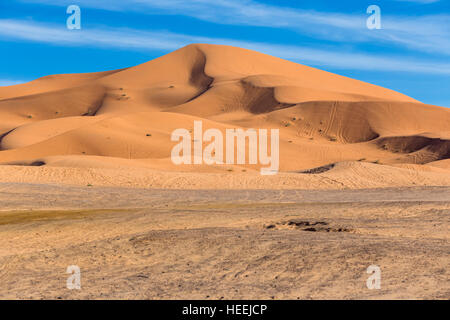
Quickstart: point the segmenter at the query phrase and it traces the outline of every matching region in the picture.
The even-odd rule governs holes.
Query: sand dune
[[[1,180],[15,180],[87,183],[80,170],[91,169],[95,171],[91,183],[121,185],[190,188],[195,185],[202,188],[217,187],[217,178],[223,179],[220,187],[261,186],[303,188],[330,187],[357,187],[419,185],[450,185],[450,109],[424,104],[414,99],[391,90],[248,50],[227,46],[197,44],[188,46],[141,65],[125,69],[89,74],[48,76],[25,84],[0,88],[0,162]],[[176,166],[170,160],[170,152],[175,143],[170,140],[171,132],[178,128],[192,129],[194,120],[202,120],[205,128],[276,128],[280,130],[280,176],[275,178],[258,177],[258,165],[196,165]],[[171,185],[156,182],[164,178],[175,182]],[[19,172],[28,172],[32,177],[25,177]],[[236,184],[238,173],[243,180]],[[125,174],[125,179],[114,179]],[[327,170],[310,170],[323,167]]]

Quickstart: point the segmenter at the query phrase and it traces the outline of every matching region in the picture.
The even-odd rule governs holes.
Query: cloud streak
[[[145,31],[133,29],[99,27],[95,29],[69,30],[60,25],[42,23],[26,20],[0,19],[0,38],[16,41],[30,41],[60,46],[82,46],[153,52],[166,52],[174,50],[191,43],[199,43],[222,44],[242,47],[262,52],[301,63],[318,67],[357,70],[412,72],[418,73],[450,75],[450,64],[446,62],[423,60],[410,60],[400,57],[384,55],[384,56],[369,54],[361,52],[343,51],[336,46],[328,50],[298,46],[245,41],[232,39],[213,38],[160,31]]]
[[[382,7],[382,30],[367,30],[366,25],[366,20],[368,16],[365,12],[365,8],[361,6],[361,14],[349,14],[298,9],[264,4],[251,0],[192,0],[188,1],[174,0],[110,0],[106,1],[92,0],[78,0],[77,3],[82,7],[113,11],[138,12],[142,14],[161,14],[186,16],[217,24],[280,28],[293,30],[302,34],[326,40],[348,43],[375,42],[382,44],[396,45],[400,47],[436,54],[450,55],[450,14],[441,14],[409,17],[405,16],[395,16],[384,14]],[[20,0],[26,2],[65,6],[71,4],[72,0]],[[437,0],[402,0],[426,3],[434,2]]]
[[[4,79],[0,79],[0,87],[5,86],[10,86],[19,84],[28,82],[28,80],[18,80]]]

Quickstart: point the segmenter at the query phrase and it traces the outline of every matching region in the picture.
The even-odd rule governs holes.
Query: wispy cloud
[[[337,68],[355,70],[397,71],[436,74],[450,74],[450,66],[449,62],[430,61],[425,59],[417,60],[409,60],[402,57],[383,55],[376,55],[359,52],[345,51],[336,47],[326,50],[306,47],[244,41],[231,39],[212,38],[161,31],[144,31],[132,29],[100,27],[96,29],[68,30],[60,25],[41,23],[25,20],[0,20],[0,38],[14,40],[31,41],[61,46],[81,46],[115,48],[130,50],[167,52],[191,43],[201,43],[222,44],[242,47],[255,50],[297,62],[314,66],[328,68]]]
[[[192,0],[188,1],[174,0],[110,0],[106,1],[94,0],[77,0],[78,4],[83,7],[115,11],[133,11],[145,14],[163,14],[187,16],[218,24],[257,26],[291,29],[306,35],[326,40],[344,42],[369,42],[393,44],[415,50],[438,54],[450,55],[450,14],[415,16],[396,16],[385,14],[382,7],[382,30],[367,30],[366,25],[367,14],[361,4],[361,14],[347,14],[331,12],[321,12],[264,4],[251,0]],[[21,0],[21,1],[53,5],[64,5],[72,4],[72,0]],[[438,0],[396,0],[400,1],[411,1],[425,3],[435,2]]]
[[[19,84],[24,83],[29,81],[27,80],[18,80],[4,79],[0,79],[0,87],[3,86],[10,86]]]

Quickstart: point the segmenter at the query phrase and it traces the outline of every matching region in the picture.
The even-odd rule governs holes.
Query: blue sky
[[[31,80],[49,74],[103,71],[136,65],[155,58],[188,44],[197,42],[235,45],[259,51],[293,61],[397,90],[426,103],[450,107],[450,0],[444,0],[298,0],[294,1],[282,0],[273,1],[265,0],[87,0],[1,0],[0,5],[0,85],[8,85]],[[81,30],[67,30],[67,5],[78,4],[81,9]],[[369,30],[366,26],[368,6],[374,4],[381,8],[381,30]]]

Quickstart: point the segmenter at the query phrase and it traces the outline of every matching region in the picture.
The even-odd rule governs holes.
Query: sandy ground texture
[[[337,163],[332,166],[317,167],[318,173],[312,173],[307,171],[281,172],[275,175],[267,176],[262,175],[257,171],[245,171],[235,168],[221,168],[219,172],[179,172],[158,170],[146,168],[135,168],[127,166],[106,168],[102,167],[84,168],[71,167],[35,166],[0,166],[0,182],[16,182],[38,184],[59,184],[85,186],[123,187],[138,188],[209,190],[220,189],[238,189],[242,190],[253,189],[348,189],[375,188],[427,186],[450,186],[450,170],[426,165],[403,165],[402,167],[353,161]]]
[[[359,190],[174,190],[7,183],[0,183],[0,298],[31,299],[251,299],[434,299],[450,299],[449,266],[449,237],[450,187],[379,188]],[[66,289],[66,267],[77,264],[81,270],[81,290]],[[366,287],[367,269],[371,264],[381,267],[381,290],[370,290]]]

